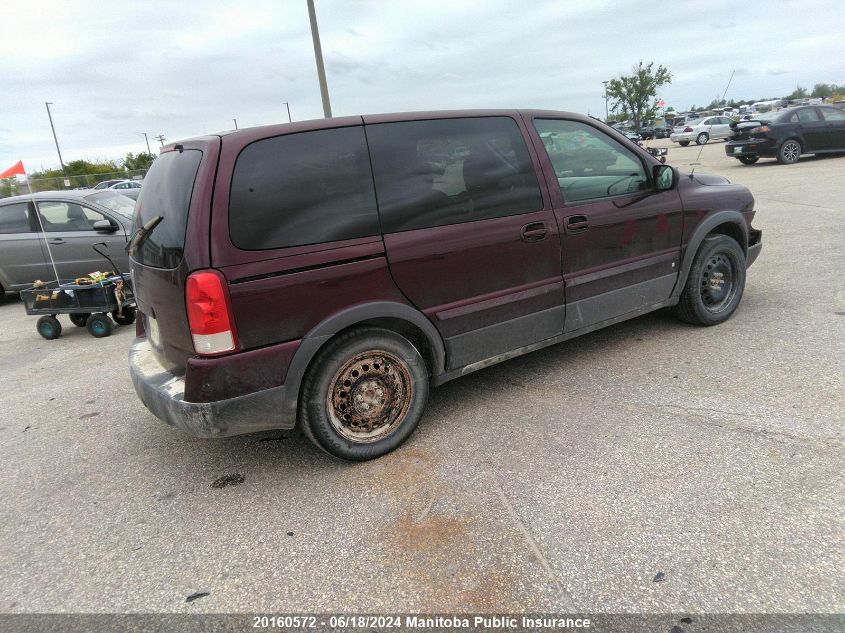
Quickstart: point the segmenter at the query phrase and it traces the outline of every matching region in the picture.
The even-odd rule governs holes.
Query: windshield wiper
[[[124,249],[129,255],[135,247],[140,246],[143,242],[158,225],[162,220],[164,216],[155,216],[142,226],[135,231]]]

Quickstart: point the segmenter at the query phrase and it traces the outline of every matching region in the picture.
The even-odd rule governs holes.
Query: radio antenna
[[[720,103],[724,101],[728,90],[732,82],[735,73],[735,69],[733,69],[726,87],[723,93]],[[692,171],[690,175],[693,176],[695,169],[695,167],[701,164],[699,161],[704,148],[704,144],[702,144],[695,162],[691,163],[693,167]]]

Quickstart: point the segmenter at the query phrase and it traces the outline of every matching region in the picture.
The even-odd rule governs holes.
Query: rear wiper
[[[143,242],[163,219],[163,216],[155,216],[142,226],[135,231],[126,246],[125,250],[129,255],[135,247],[140,246]]]

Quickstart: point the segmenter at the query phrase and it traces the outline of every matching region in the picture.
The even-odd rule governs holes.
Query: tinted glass
[[[824,108],[821,110],[826,121],[845,121],[845,111],[840,110],[835,108]]]
[[[147,175],[135,206],[133,232],[156,216],[163,216],[161,221],[141,244],[132,251],[133,259],[142,264],[162,268],[175,268],[181,261],[184,247],[188,213],[195,180],[203,153],[199,150],[165,151],[154,161]]]
[[[542,140],[556,174],[562,197],[567,204],[588,200],[634,193],[648,189],[648,178],[642,163],[636,155],[605,133],[589,125],[575,121],[551,119],[535,119],[534,124]]]
[[[249,250],[277,248],[372,236],[379,234],[378,219],[370,167],[363,128],[359,126],[304,132],[266,139],[251,144],[242,151],[235,166],[230,194],[229,227],[232,243],[239,248]]]
[[[38,202],[38,208],[41,222],[45,232],[93,231],[93,222],[106,219],[103,215],[79,204],[63,202]]]
[[[542,208],[542,200],[536,175],[521,133],[515,121],[507,116],[416,121],[368,125],[367,132],[372,157],[382,228],[386,233],[488,219],[535,211]]]
[[[19,233],[27,233],[32,232],[27,212],[28,203],[22,203],[12,204],[4,206],[0,206],[0,233],[4,234]]]

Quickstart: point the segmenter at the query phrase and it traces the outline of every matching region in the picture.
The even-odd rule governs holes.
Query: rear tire
[[[709,139],[709,135],[706,133],[700,133],[697,137],[695,141],[697,145],[703,145],[707,143]]]
[[[733,314],[740,302],[744,289],[746,274],[746,260],[743,250],[736,241],[725,235],[711,235],[704,239],[690,269],[679,303],[675,307],[675,314],[681,320],[694,325],[711,326],[724,322]]]
[[[742,164],[749,165],[755,164],[759,160],[759,156],[742,156],[737,158]]]
[[[788,139],[782,143],[778,151],[777,157],[777,161],[783,164],[793,164],[797,162],[801,156],[802,150],[800,143],[794,139]]]
[[[62,327],[60,322],[53,316],[41,316],[37,322],[37,331],[42,337],[48,340],[53,340],[59,338],[62,332]]]
[[[689,145],[690,143],[690,141],[686,140],[682,141],[679,141],[679,145],[683,147],[685,147]]]
[[[116,309],[112,313],[112,317],[117,324],[123,326],[132,324],[136,318],[136,311],[134,307],[130,306],[125,306],[122,310],[122,317]]]
[[[75,326],[80,327],[85,327],[87,323],[87,320],[91,313],[73,313],[68,315],[70,320]]]
[[[369,327],[350,331],[329,342],[317,355],[303,380],[299,405],[299,421],[304,433],[317,447],[334,456],[351,461],[364,461],[379,457],[397,448],[412,434],[424,412],[429,392],[428,369],[420,354],[408,340],[389,330]]]
[[[102,338],[111,335],[114,327],[114,324],[107,314],[92,314],[88,317],[86,325],[89,333],[96,338]]]

